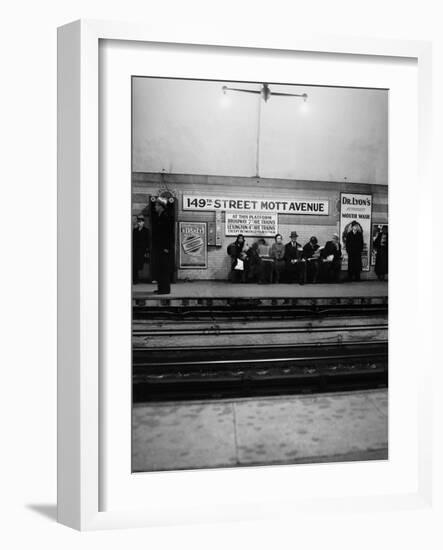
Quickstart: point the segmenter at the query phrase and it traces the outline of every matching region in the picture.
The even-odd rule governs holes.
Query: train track
[[[262,344],[270,348],[277,344],[284,347],[307,344],[314,346],[321,343],[342,343],[363,341],[367,342],[387,340],[388,321],[386,315],[374,315],[370,316],[355,316],[351,318],[347,316],[337,316],[324,318],[260,319],[246,320],[242,318],[237,320],[217,319],[200,320],[192,319],[185,320],[169,319],[133,322],[133,349],[138,353],[149,349],[155,352],[157,348],[204,347],[210,349],[219,346],[244,348]]]
[[[370,303],[351,303],[327,300],[322,301],[310,300],[275,300],[280,304],[272,305],[263,305],[261,300],[232,300],[228,305],[218,306],[197,305],[192,307],[180,306],[171,306],[155,307],[142,305],[133,308],[133,321],[149,321],[154,318],[158,320],[178,320],[182,321],[218,319],[235,320],[280,319],[309,318],[316,319],[323,317],[340,315],[345,316],[380,315],[387,314],[388,308],[387,302],[381,299]]]
[[[170,303],[155,307],[141,303],[133,307],[133,401],[150,401],[271,395],[363,389],[386,387],[388,382],[388,347],[387,343],[388,305],[386,297],[347,299],[325,298],[317,299],[233,299],[221,304],[214,300],[203,299],[177,305]]]
[[[257,346],[242,350],[226,347],[218,347],[207,349],[185,348],[162,350],[133,350],[133,401],[148,401],[255,396],[350,390],[386,387],[388,380],[388,348],[386,342],[368,343],[361,342],[346,345],[290,346],[261,347]]]
[[[279,334],[292,333],[297,333],[302,334],[307,332],[312,333],[334,333],[340,330],[344,330],[342,326],[333,325],[331,326],[310,326],[308,327],[264,325],[258,327],[238,326],[225,326],[215,323],[202,326],[187,326],[184,324],[179,328],[172,328],[168,326],[158,326],[146,328],[142,327],[135,328],[133,331],[133,337],[175,336],[191,336],[218,334],[216,335],[247,334],[270,334],[275,333]],[[345,327],[347,332],[357,332],[363,330],[370,331],[383,329],[387,328],[387,323],[375,323],[371,324],[357,324]]]

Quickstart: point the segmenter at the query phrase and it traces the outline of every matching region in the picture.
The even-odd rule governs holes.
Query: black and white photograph
[[[442,194],[439,154],[442,149],[443,46],[439,3],[372,2],[365,7],[351,0],[306,2],[230,0],[215,5],[201,0],[153,2],[24,2],[6,4],[2,36],[5,83],[2,87],[3,171],[3,370],[3,547],[8,548],[82,548],[147,547],[160,550],[281,550],[291,547],[336,550],[397,548],[435,550],[442,548],[442,508],[443,404],[438,392],[443,380],[440,357],[443,255],[439,253]]]
[[[132,329],[132,472],[379,460],[388,460],[388,90],[254,82],[230,82],[133,76],[132,81],[132,300],[133,306]]]

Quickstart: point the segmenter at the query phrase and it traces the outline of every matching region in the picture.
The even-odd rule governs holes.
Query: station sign
[[[183,210],[212,211],[228,211],[251,212],[266,212],[270,213],[327,216],[329,213],[329,201],[326,199],[302,199],[298,200],[267,198],[256,199],[249,197],[231,197],[196,195],[183,194]]]
[[[266,237],[275,236],[278,232],[278,214],[256,213],[234,212],[226,212],[225,219],[225,236],[234,236],[240,234],[247,236]]]

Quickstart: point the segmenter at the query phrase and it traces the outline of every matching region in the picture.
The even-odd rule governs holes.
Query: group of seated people
[[[291,231],[290,240],[287,244],[283,244],[283,238],[281,234],[277,234],[274,238],[274,242],[270,247],[263,238],[258,239],[248,249],[243,235],[238,235],[235,241],[228,246],[227,251],[231,259],[230,281],[234,283],[238,282],[273,283],[298,283],[302,285],[306,283],[327,282],[339,282],[342,254],[338,235],[334,234],[330,240],[321,248],[318,243],[318,239],[314,236],[303,246],[297,241],[298,235],[296,231]]]

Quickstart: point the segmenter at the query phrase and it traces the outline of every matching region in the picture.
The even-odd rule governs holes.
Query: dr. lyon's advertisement
[[[341,193],[340,202],[340,234],[343,258],[342,265],[342,270],[346,270],[348,262],[345,245],[346,241],[346,237],[351,228],[353,221],[357,223],[360,231],[362,231],[364,244],[362,255],[362,267],[363,271],[369,271],[370,267],[370,253],[371,231],[372,205],[372,195],[347,193]]]

